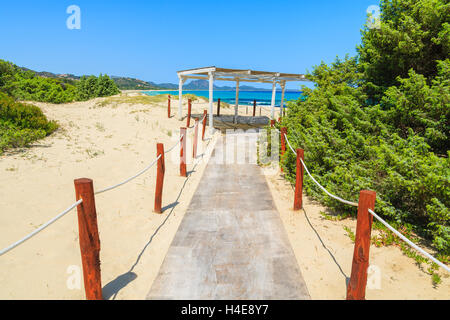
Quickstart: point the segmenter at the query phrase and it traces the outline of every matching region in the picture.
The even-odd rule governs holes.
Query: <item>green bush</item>
[[[406,78],[411,68],[428,79],[433,79],[438,71],[436,61],[447,59],[450,55],[450,5],[447,0],[382,0],[380,4],[381,10],[381,29],[363,28],[361,45],[357,48],[361,59],[360,69],[365,73],[364,82],[369,97],[379,100],[385,90],[389,87],[397,84],[397,77]]]
[[[97,97],[102,97],[114,95],[120,93],[120,91],[114,81],[107,76],[101,74],[98,78],[94,76],[83,76],[79,81],[64,79],[59,79],[41,77],[30,71],[25,71],[10,62],[0,60],[0,90],[19,100],[26,101],[36,101],[54,103],[66,103],[76,101],[83,101]]]
[[[34,141],[42,138],[50,134],[56,130],[59,126],[53,121],[49,121],[38,107],[31,105],[16,102],[5,94],[0,92],[0,152],[2,152],[8,148],[13,147],[20,147],[25,146]]]
[[[100,74],[98,78],[94,76],[88,76],[90,77],[83,76],[77,84],[77,100],[84,101],[97,97],[105,97],[115,95],[121,92],[120,91],[115,83],[109,76]]]
[[[75,96],[76,88],[66,80],[62,79],[56,79],[40,77],[31,71],[25,71],[11,63],[1,60],[0,61],[0,89],[16,99],[22,100],[46,102],[57,103],[63,103],[75,101]]]
[[[396,0],[390,1],[382,0],[381,29],[365,29],[358,57],[338,59],[330,65],[320,64],[307,77],[317,85],[314,89],[302,88],[304,99],[289,103],[288,113],[280,125],[288,127],[288,136],[294,147],[302,147],[305,151],[305,162],[316,179],[331,192],[349,200],[357,202],[360,190],[369,189],[377,191],[376,211],[396,227],[401,225],[431,240],[441,256],[450,254],[450,162],[449,157],[450,107],[450,61],[448,57],[448,38],[442,38],[442,33],[448,30],[449,5],[440,0]],[[310,179],[305,178],[305,191],[339,213],[349,213],[356,214],[356,210],[325,195]],[[282,159],[282,165],[290,180],[295,180],[295,156],[289,151]],[[430,41],[434,42],[435,48],[431,51],[427,48],[417,56],[408,51]],[[399,45],[408,52],[399,54]],[[424,20],[434,23],[428,27]]]

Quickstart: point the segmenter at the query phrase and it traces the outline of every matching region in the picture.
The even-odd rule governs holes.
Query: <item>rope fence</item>
[[[274,127],[273,121],[270,125],[281,134],[281,139],[282,153],[284,155],[286,142],[293,154],[297,156],[296,183],[294,205],[294,210],[298,210],[302,207],[301,205],[303,178],[303,169],[315,184],[325,193],[332,198],[350,206],[358,207],[357,226],[355,240],[355,248],[352,266],[352,273],[347,292],[347,299],[364,299],[367,276],[367,270],[369,258],[370,236],[372,220],[368,218],[369,214],[374,217],[397,236],[405,242],[412,248],[419,252],[448,272],[450,272],[450,268],[414,243],[389,224],[374,212],[375,199],[376,193],[372,191],[365,190],[361,191],[359,203],[346,200],[331,193],[314,178],[308,169],[304,161],[304,149],[294,149],[287,136],[287,128],[283,127],[281,131]]]
[[[201,119],[195,119],[195,124],[190,127],[191,112],[192,104],[189,98],[188,103],[188,114],[186,127],[180,127],[180,139],[165,152],[163,144],[157,143],[157,157],[143,169],[134,175],[116,184],[94,192],[93,187],[93,181],[89,179],[79,179],[75,180],[76,201],[63,211],[21,239],[0,250],[0,256],[4,255],[33,237],[76,208],[78,212],[79,236],[83,268],[84,272],[85,283],[86,299],[91,300],[102,299],[99,253],[100,249],[100,242],[97,227],[97,217],[95,205],[95,196],[110,191],[126,184],[144,174],[157,164],[154,213],[162,213],[162,196],[165,168],[165,162],[164,155],[173,151],[176,147],[180,145],[180,176],[187,177],[186,164],[187,148],[186,150],[187,129],[194,129],[194,136],[192,153],[193,159],[197,158],[198,125],[202,122],[202,141],[205,141],[205,133],[207,114],[206,109]],[[269,125],[281,134],[281,142],[282,154],[286,153],[286,144],[297,158],[296,165],[296,177],[294,201],[294,210],[300,210],[302,206],[303,175],[305,170],[311,180],[328,196],[342,203],[358,208],[355,242],[351,277],[347,287],[347,299],[364,299],[367,279],[367,269],[369,265],[369,259],[370,237],[373,217],[410,246],[448,272],[450,272],[450,268],[414,243],[376,214],[374,210],[376,193],[368,190],[361,190],[358,203],[344,199],[331,193],[314,178],[304,162],[304,150],[293,147],[287,136],[287,128],[283,127],[280,132],[275,126],[275,120],[271,120]],[[170,95],[168,101],[168,116],[170,119]],[[220,99],[217,113],[220,114]],[[253,116],[255,115],[256,101],[253,110]]]
[[[31,238],[64,216],[77,206],[83,202],[82,198],[74,203],[65,210],[35,230],[18,241],[1,250],[0,253],[0,257]]]
[[[161,158],[161,155],[159,155],[155,160],[151,162],[148,166],[136,174],[119,183],[106,188],[98,191],[94,193],[96,195],[112,190],[121,186],[135,179],[146,172],[147,171]]]
[[[180,138],[171,148],[164,152],[163,144],[157,143],[157,157],[143,169],[134,175],[116,184],[94,192],[93,187],[93,181],[90,179],[79,179],[75,180],[75,188],[77,201],[72,204],[66,209],[44,224],[21,239],[0,250],[0,256],[2,256],[30,239],[70,212],[76,207],[78,211],[79,236],[83,268],[84,271],[86,299],[90,300],[97,300],[102,299],[102,295],[99,254],[100,244],[97,227],[97,221],[94,196],[117,188],[137,178],[142,175],[157,164],[157,172],[155,194],[155,208],[154,212],[161,213],[162,191],[165,170],[164,155],[172,151],[180,144],[180,175],[186,178],[186,141],[187,135],[186,128],[181,127],[180,130]],[[203,125],[202,138],[204,142],[207,112],[205,109],[202,120],[196,120],[195,129],[193,153],[195,159],[198,130],[198,125],[201,121]],[[170,117],[170,96],[168,116]]]

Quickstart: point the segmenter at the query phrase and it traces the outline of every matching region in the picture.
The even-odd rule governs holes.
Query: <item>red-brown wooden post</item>
[[[207,110],[204,110],[203,117],[203,121],[202,125],[203,123],[202,132],[202,141],[204,141],[205,132],[207,119]]]
[[[197,148],[198,132],[199,120],[197,119],[195,119],[194,130],[193,148],[193,159],[195,159],[197,154]]]
[[[168,95],[168,118],[172,117],[171,116],[171,97],[172,96]]]
[[[294,205],[294,210],[297,211],[301,209],[302,207],[302,195],[303,179],[304,169],[301,160],[304,160],[304,150],[302,149],[297,149],[296,152],[297,159],[296,160],[296,182],[295,186]]]
[[[180,136],[181,140],[180,145],[180,175],[184,177],[188,176],[187,175],[186,166],[186,147],[187,133],[187,129],[183,127],[181,128],[180,129]]]
[[[188,99],[188,110],[187,121],[187,125],[188,129],[190,125],[191,114],[191,110],[192,106],[191,103],[191,99]]]
[[[347,300],[365,300],[365,292],[367,281],[367,270],[369,266],[369,253],[371,237],[371,232],[373,217],[368,210],[370,209],[374,210],[376,195],[375,191],[363,190],[360,193],[358,206],[357,221],[354,250],[351,275],[347,288]]]
[[[74,181],[77,201],[81,199],[84,201],[77,206],[80,248],[82,261],[84,282],[85,292],[87,300],[102,300],[101,270],[100,269],[100,243],[98,231],[97,218],[93,185],[92,179],[81,178]]]
[[[161,156],[160,157],[157,162],[157,175],[156,182],[155,195],[154,212],[157,213],[162,213],[162,198],[164,178],[165,170],[164,147],[163,143],[158,143],[157,146],[157,157]]]
[[[255,117],[256,111],[256,100],[254,100],[253,107],[253,117]]]
[[[275,124],[275,120],[270,120],[270,126],[273,128]]]
[[[220,116],[220,108],[221,100],[219,97],[217,104],[217,116]]]

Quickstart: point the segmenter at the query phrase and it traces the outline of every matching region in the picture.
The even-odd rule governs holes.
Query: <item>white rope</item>
[[[207,114],[205,114],[202,119],[201,119],[197,121],[196,120],[196,124],[192,127],[198,126],[198,124],[202,122],[205,118]]]
[[[343,203],[353,206],[358,207],[358,203],[352,202],[341,198],[337,196],[332,194],[316,181],[307,168],[302,159],[300,159],[301,162],[306,171],[309,176],[316,184],[318,186],[328,195],[333,198]]]
[[[202,122],[206,116],[206,114],[201,120],[195,121],[195,124],[189,127],[186,128],[190,129],[195,128],[197,125],[198,127],[198,124]]]
[[[198,157],[194,158],[193,167],[194,167],[201,161],[202,161],[205,155],[208,151],[208,148],[210,144],[212,139],[213,139],[213,136],[212,136],[206,140],[208,140],[208,141],[206,145],[206,147],[202,154]]]
[[[0,256],[6,253],[21,244],[35,235],[46,228],[69,212],[78,205],[82,203],[82,198],[65,210],[49,221],[20,240],[0,251]],[[162,155],[159,155],[152,163],[135,175],[117,184],[101,190],[94,193],[95,195],[100,194],[118,187],[125,184],[141,175],[147,171],[160,159]]]
[[[327,190],[319,183],[317,181],[311,174],[305,164],[301,158],[300,160],[307,173],[312,180],[314,182],[315,182],[318,187],[323,190],[326,194],[335,199],[341,202],[352,206],[356,206],[357,208],[358,204],[357,203],[346,200],[341,198],[337,196],[332,194]],[[290,148],[295,155],[296,153],[296,152],[290,143],[285,133],[284,135],[286,140]]]
[[[95,195],[103,193],[107,191],[109,191],[125,184],[129,182],[138,177],[147,171],[160,159],[162,155],[160,154],[156,159],[145,168],[139,172],[135,175],[117,184],[98,191],[94,193]]]
[[[296,152],[292,146],[287,138],[286,134],[284,134],[285,138],[285,139],[287,142],[290,148],[295,155],[296,155]]]
[[[0,256],[1,256],[8,252],[19,245],[26,241],[35,235],[49,226],[69,212],[74,208],[80,204],[81,204],[83,200],[81,199],[72,204],[72,205],[49,221],[38,228],[20,240],[1,250],[0,252]]]
[[[444,269],[450,273],[450,268],[416,245],[398,231],[391,226],[374,212],[372,209],[367,210],[378,220],[390,230],[409,245],[411,247],[418,251],[430,259]],[[341,202],[354,206],[358,207],[359,204],[345,200],[330,193],[322,186],[318,183],[310,173],[308,169],[302,159],[300,159],[301,163],[312,180],[327,194],[331,197]],[[289,141],[285,133],[284,135],[286,140],[290,148],[294,154],[296,154]]]
[[[170,150],[165,151],[165,155],[166,154],[170,152],[177,146],[178,146],[178,145],[181,141],[184,136],[184,134],[182,134],[180,138],[176,144],[169,149]]]
[[[390,230],[404,241],[410,246],[424,255],[443,268],[447,271],[450,272],[450,268],[441,262],[425,251],[412,242],[407,238],[391,226],[374,212],[373,210],[369,209],[368,211],[378,220]]]
[[[69,212],[78,205],[82,203],[82,198],[65,210],[49,221],[26,236],[20,240],[5,248],[0,251],[0,256],[8,252],[32,237],[49,226]],[[95,195],[103,193],[110,190],[114,189],[131,181],[141,175],[147,171],[160,159],[162,155],[159,155],[154,161],[145,168],[139,172],[135,175],[117,184],[104,189],[98,191],[94,193]],[[180,138],[176,144],[164,153],[167,153],[174,149],[180,142],[184,135],[183,133]]]
[[[107,191],[109,191],[125,184],[133,180],[141,175],[147,171],[160,159],[161,155],[159,155],[156,159],[145,168],[139,172],[135,175],[117,184],[101,190],[96,192],[95,191],[95,195],[103,193]],[[173,150],[181,141],[184,136],[184,134],[183,134],[175,145],[171,147],[168,151],[165,151],[165,154]]]

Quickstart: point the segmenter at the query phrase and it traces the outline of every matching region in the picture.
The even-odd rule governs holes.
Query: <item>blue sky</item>
[[[347,53],[354,55],[356,46],[360,41],[360,31],[365,21],[367,8],[371,5],[379,5],[379,0],[344,0],[340,1],[318,0],[239,1],[235,0],[221,1],[181,1],[175,0],[167,1],[109,0],[33,1],[3,1],[0,10],[0,28],[2,36],[0,43],[0,58],[39,71],[48,71],[56,73],[91,74],[106,73],[110,75],[127,76],[155,82],[177,82],[176,70],[208,66],[224,67],[295,73],[304,73],[322,61],[331,62],[338,55],[343,57]],[[65,11],[69,5],[78,5],[81,10],[81,30],[69,30],[65,24],[69,16]],[[299,87],[297,82],[289,88]],[[231,83],[218,83],[226,86]]]

